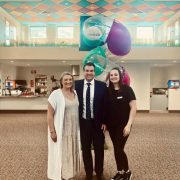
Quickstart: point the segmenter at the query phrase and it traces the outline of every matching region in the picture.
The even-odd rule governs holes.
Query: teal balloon
[[[95,76],[100,76],[98,75],[102,74],[106,67],[108,63],[108,60],[105,53],[106,49],[102,47],[98,46],[98,47],[92,50],[87,54],[83,60],[83,66],[87,64],[88,62],[92,62],[95,66]]]
[[[92,49],[98,46],[100,46],[104,44],[100,39],[96,40],[92,40],[86,36],[84,36],[82,37],[85,44]]]
[[[82,36],[83,34],[82,40],[83,38],[84,43],[92,49],[102,45],[105,44],[106,40],[113,22],[113,20],[102,15],[98,15],[96,16],[92,16],[85,20],[82,30]]]

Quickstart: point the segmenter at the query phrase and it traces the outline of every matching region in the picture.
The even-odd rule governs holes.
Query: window
[[[46,27],[30,27],[30,37],[33,38],[46,38],[47,36],[46,31]]]
[[[12,40],[16,40],[16,27],[12,26],[10,28],[10,39]]]
[[[10,33],[10,25],[8,21],[6,21],[5,24],[5,29],[6,39],[9,39]]]
[[[137,27],[137,39],[149,40],[153,40],[153,27]]]
[[[176,21],[175,24],[175,36],[179,36],[179,28],[180,24],[179,26],[179,21]]]
[[[180,41],[179,40],[175,40],[175,45],[179,45],[180,43]]]
[[[8,21],[5,21],[5,36],[6,36],[5,40],[5,44],[6,46],[10,46],[10,25]]]
[[[57,34],[58,38],[65,39],[73,39],[73,29],[74,31],[73,27],[69,27],[71,26],[67,27],[57,27]]]
[[[168,27],[167,32],[167,40],[169,41],[171,38],[171,27]]]
[[[7,40],[6,38],[5,42],[6,46],[10,46],[10,40]]]

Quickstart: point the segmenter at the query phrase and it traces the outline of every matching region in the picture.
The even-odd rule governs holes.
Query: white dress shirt
[[[83,96],[83,112],[82,116],[85,120],[86,118],[86,95],[87,87],[88,87],[87,83],[88,83],[92,84],[90,86],[90,102],[91,114],[91,118],[94,118],[93,109],[94,94],[94,90],[95,84],[94,78],[93,80],[89,82],[86,80],[84,80]]]

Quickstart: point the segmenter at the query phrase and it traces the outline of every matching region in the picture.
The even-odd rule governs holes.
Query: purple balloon
[[[126,27],[122,24],[118,22],[114,21],[110,31],[107,38],[106,42],[107,42],[108,49],[114,54],[118,56],[123,56],[129,53],[129,52],[131,48],[131,38],[129,33]]]

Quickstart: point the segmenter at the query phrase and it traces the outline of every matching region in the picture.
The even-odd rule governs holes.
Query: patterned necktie
[[[87,83],[88,88],[87,86],[86,97],[86,119],[90,119],[91,118],[91,114],[90,101],[90,87],[91,83]]]

